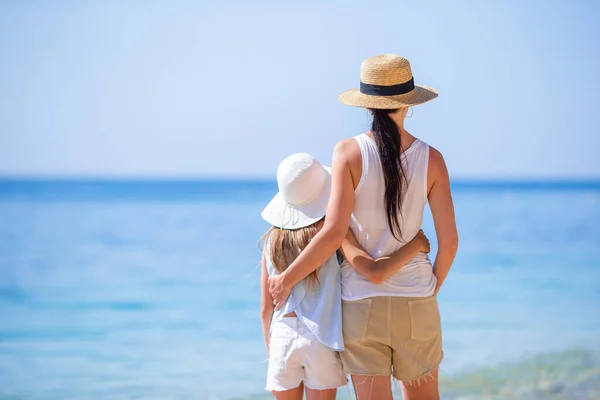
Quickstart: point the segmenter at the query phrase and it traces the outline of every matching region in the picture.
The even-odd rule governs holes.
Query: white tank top
[[[385,184],[382,166],[376,142],[365,133],[354,138],[360,146],[362,158],[362,174],[355,192],[355,202],[350,227],[359,244],[375,259],[392,254],[413,238],[418,232],[422,223],[424,209],[427,201],[427,175],[429,155],[429,146],[418,139],[401,155],[407,182],[403,185],[402,192],[401,214],[399,218],[403,241],[399,241],[393,236],[386,219],[385,202]],[[370,297],[381,296],[430,297],[435,290],[436,280],[430,261],[426,253],[419,253],[393,276],[380,284],[374,284],[360,274],[346,262],[342,266],[342,299],[347,300],[357,300]]]

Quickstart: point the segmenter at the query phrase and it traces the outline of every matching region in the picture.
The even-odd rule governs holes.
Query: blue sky
[[[339,140],[368,130],[369,120],[366,111],[338,104],[337,94],[358,85],[360,62],[370,56],[387,52],[401,54],[411,61],[416,82],[437,88],[441,97],[416,109],[406,128],[443,152],[454,178],[600,178],[600,75],[600,4],[593,1],[443,1],[281,2],[115,1],[0,2],[0,176],[193,177],[273,177],[279,160],[294,152],[309,152],[328,164],[333,146]]]

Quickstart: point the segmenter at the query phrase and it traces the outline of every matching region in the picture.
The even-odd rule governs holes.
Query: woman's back
[[[362,173],[355,191],[355,202],[350,227],[360,245],[375,259],[392,254],[413,238],[420,229],[425,205],[427,201],[427,177],[429,157],[429,146],[424,142],[417,139],[402,154],[403,169],[406,180],[402,186],[401,212],[398,217],[401,231],[401,242],[394,237],[387,221],[385,205],[385,181],[379,153],[376,142],[365,133],[354,138],[360,147],[362,162]],[[420,253],[395,275],[379,285],[372,283],[347,264],[342,268],[342,295],[345,300],[356,300],[369,297],[384,296],[424,297],[432,295],[435,289],[436,281],[429,259],[425,253]]]

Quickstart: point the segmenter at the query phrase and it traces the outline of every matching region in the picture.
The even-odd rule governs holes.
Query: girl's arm
[[[266,266],[266,261],[264,252],[264,248],[261,263],[261,320],[264,338],[268,357],[270,357],[270,351],[269,347],[270,337],[270,329],[274,308],[273,299],[269,291],[268,280],[268,274]]]
[[[428,175],[428,182],[432,182],[431,186],[428,193],[428,199],[434,222],[438,244],[438,249],[434,264],[434,271],[437,281],[435,293],[438,292],[447,276],[456,254],[458,245],[458,236],[447,168],[441,153],[433,148],[430,148],[430,155]]]
[[[317,234],[289,267],[283,273],[269,278],[270,291],[276,303],[276,309],[280,309],[291,292],[292,287],[324,263],[341,245],[347,233],[354,204],[354,186],[350,166],[350,161],[353,156],[360,155],[360,150],[354,139],[347,139],[338,143],[334,151],[332,163],[332,181],[331,192],[323,228]]]
[[[359,245],[352,232],[348,229],[348,233],[341,247],[342,252],[347,261],[362,275],[370,281],[376,284],[380,284],[387,279],[392,276],[420,252],[428,253],[430,250],[429,241],[421,229],[412,240],[390,256],[380,258],[375,260]]]

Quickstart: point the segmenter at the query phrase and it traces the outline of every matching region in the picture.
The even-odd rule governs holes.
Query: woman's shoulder
[[[441,152],[435,148],[429,145],[429,155],[427,176],[428,182],[428,189],[430,189],[435,181],[442,179],[447,180],[448,178],[448,173],[445,161],[443,156]]]
[[[356,139],[356,137],[352,137],[350,138],[346,138],[339,141],[336,143],[334,151],[341,151],[345,152],[352,151],[352,149],[359,148],[359,145]]]
[[[432,146],[428,145],[429,149],[429,169],[436,169],[445,168],[445,161],[443,156],[441,152]]]
[[[361,179],[363,170],[362,165],[362,155],[360,146],[355,138],[348,138],[340,141],[336,144],[333,155],[333,161],[332,165],[337,165],[349,170],[352,177],[352,182],[355,190],[359,186]]]
[[[335,146],[334,151],[334,158],[338,158],[346,160],[350,162],[360,160],[361,155],[360,146],[355,137],[340,140]]]

